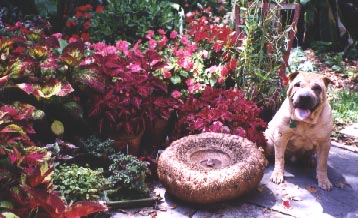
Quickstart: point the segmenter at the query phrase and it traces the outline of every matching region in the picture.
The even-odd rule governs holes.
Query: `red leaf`
[[[142,100],[141,99],[137,97],[133,97],[133,102],[134,106],[138,109],[140,109],[141,102]]]
[[[37,186],[43,183],[46,183],[45,178],[53,172],[55,170],[52,168],[48,169],[42,176],[41,173],[40,166],[33,171],[34,173],[31,175],[27,177],[27,181],[30,186],[33,187]]]
[[[66,206],[62,199],[58,196],[52,193],[48,193],[47,191],[43,190],[39,190],[32,188],[24,186],[21,187],[33,197],[33,201],[32,202],[44,209],[47,213],[49,213],[51,217],[60,217],[60,215],[64,214],[66,209]]]
[[[10,163],[13,164],[19,159],[20,159],[21,155],[18,150],[17,150],[14,146],[13,151],[12,153],[8,153],[8,156],[10,160]]]
[[[85,202],[78,202],[68,207],[62,217],[66,218],[68,217],[75,218],[79,218],[83,216],[89,215],[89,214],[98,212],[108,210],[107,206],[104,205],[97,202],[87,201]]]

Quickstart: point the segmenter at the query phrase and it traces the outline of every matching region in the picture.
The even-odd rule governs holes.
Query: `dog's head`
[[[330,79],[324,76],[317,74],[313,73],[299,72],[295,72],[289,75],[288,74],[289,85],[287,95],[289,99],[293,112],[294,118],[300,120],[305,120],[311,116],[315,116],[315,111],[319,110],[321,105],[327,101],[326,97],[326,93],[328,85],[332,83]]]

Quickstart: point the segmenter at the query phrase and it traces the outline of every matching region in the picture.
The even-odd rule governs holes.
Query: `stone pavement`
[[[166,193],[164,189],[159,183],[154,190],[164,198],[156,207],[136,208],[123,211],[112,211],[112,218],[127,217],[156,217],[160,218],[203,217],[253,217],[273,217],[278,218],[291,217],[314,218],[327,217],[358,218],[358,153],[332,146],[330,153],[328,175],[335,187],[332,191],[328,192],[321,190],[317,185],[314,168],[302,168],[296,165],[286,164],[285,173],[286,179],[284,184],[278,185],[270,182],[269,179],[273,168],[272,164],[266,169],[262,180],[257,189],[253,190],[246,195],[232,201],[200,206],[188,204],[177,200]]]

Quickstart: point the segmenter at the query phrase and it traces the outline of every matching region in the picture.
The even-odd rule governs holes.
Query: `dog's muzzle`
[[[297,118],[303,120],[309,117],[312,111],[316,108],[319,103],[317,96],[315,96],[312,92],[304,90],[299,90],[291,98],[293,106],[295,110],[295,114]]]

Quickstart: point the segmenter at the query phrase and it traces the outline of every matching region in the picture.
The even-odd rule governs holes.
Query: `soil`
[[[342,60],[342,65],[346,66],[346,69],[353,69],[355,73],[354,77],[350,78],[343,73],[345,72],[336,71],[332,70],[332,66],[326,62],[324,56],[318,55],[311,49],[308,49],[304,51],[308,60],[312,62],[317,67],[317,71],[325,75],[331,79],[333,83],[331,86],[331,92],[336,93],[345,88],[352,90],[358,91],[358,60],[351,60],[346,58]],[[358,138],[352,137],[345,135],[339,133],[341,129],[347,126],[345,125],[338,125],[334,124],[334,135],[331,140],[350,146],[358,147]]]

